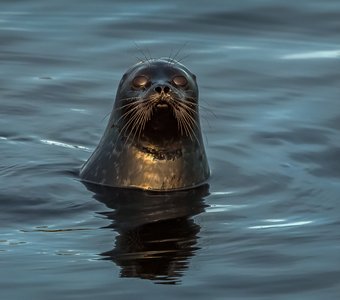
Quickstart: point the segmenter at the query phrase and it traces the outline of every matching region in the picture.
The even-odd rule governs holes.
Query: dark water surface
[[[340,292],[340,1],[217,1],[96,1],[1,1],[0,7],[0,299],[7,299],[251,299],[339,299]],[[147,56],[158,57],[172,55],[184,45],[178,57],[197,75],[201,94],[201,117],[212,174],[208,187],[188,192],[165,195],[135,192],[98,190],[82,184],[76,176],[78,168],[88,157],[98,142],[108,121],[104,118],[111,110],[117,85],[123,72],[143,55],[133,44],[138,43]]]

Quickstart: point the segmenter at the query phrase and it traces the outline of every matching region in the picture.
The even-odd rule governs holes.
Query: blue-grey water
[[[339,299],[340,293],[340,5],[338,0],[272,1],[267,0],[241,1],[135,1],[85,1],[1,0],[0,8],[0,299],[22,299]],[[179,49],[178,58],[197,75],[200,91],[202,126],[212,174],[207,186],[190,192],[165,195],[120,191],[99,191],[78,181],[77,171],[95,148],[106,125],[120,78],[128,67],[145,57],[175,56]]]

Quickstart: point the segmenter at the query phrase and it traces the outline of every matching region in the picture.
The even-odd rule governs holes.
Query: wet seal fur
[[[208,179],[210,172],[202,138],[199,116],[198,89],[195,76],[182,64],[172,59],[164,58],[160,59],[152,59],[138,63],[130,68],[123,76],[118,87],[115,103],[108,124],[99,144],[91,156],[81,169],[80,174],[81,179],[88,182],[107,186],[133,188],[158,191],[166,191],[186,189],[201,185]]]

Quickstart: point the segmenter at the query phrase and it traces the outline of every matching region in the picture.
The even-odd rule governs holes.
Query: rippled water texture
[[[340,1],[217,1],[103,1],[3,1],[0,5],[0,287],[1,299],[137,299],[337,299],[340,294],[340,134]],[[77,171],[96,146],[106,125],[120,77],[128,67],[144,57],[174,56],[181,48],[178,57],[197,75],[200,91],[202,124],[212,175],[208,185],[193,191],[170,194],[159,194],[100,189],[82,184],[77,177]]]

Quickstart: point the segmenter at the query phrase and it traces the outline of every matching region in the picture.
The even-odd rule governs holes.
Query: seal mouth
[[[159,102],[155,105],[158,109],[168,109],[170,107],[168,102],[164,100],[162,100]]]
[[[185,97],[184,93],[176,93],[172,92],[167,94],[162,93],[160,94],[149,91],[141,97],[130,98],[131,102],[123,105],[121,115],[118,120],[120,123],[118,126],[121,135],[132,141],[138,141],[141,139],[153,140],[154,141],[174,139],[180,139],[186,137],[192,140],[196,138],[196,132],[199,125],[198,118],[197,104],[193,103],[194,97]]]

